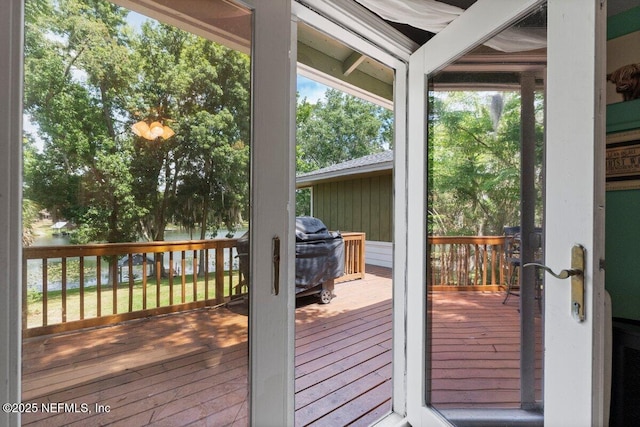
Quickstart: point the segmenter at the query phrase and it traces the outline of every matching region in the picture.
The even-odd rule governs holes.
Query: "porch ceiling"
[[[328,85],[374,101],[382,105],[390,106],[393,98],[393,70],[367,57],[329,36],[303,23],[298,23],[298,51],[299,73]],[[226,45],[248,53],[250,49],[250,36],[247,32],[251,16],[226,0],[187,0],[179,2],[172,0],[115,0],[121,4],[169,23],[206,36]],[[364,14],[370,14],[372,22],[406,40],[416,48],[424,44],[452,19],[474,4],[478,0],[409,0],[397,3],[381,0],[337,0],[337,3],[358,4]],[[500,74],[495,83],[504,84],[505,73],[517,73],[542,68],[546,59],[545,48],[530,49],[524,52],[506,53],[493,46],[476,50],[457,62],[456,67],[445,70],[449,72],[472,71],[484,74],[482,84],[490,88],[495,64],[500,64]],[[536,33],[544,33],[545,20],[543,11],[517,24],[519,29]],[[608,0],[608,15],[616,14],[640,5],[640,0]],[[168,10],[176,11],[170,20],[166,18]],[[312,0],[296,0],[304,4],[313,4]],[[424,7],[423,12],[414,12]],[[407,5],[407,10],[401,11]]]
[[[387,100],[392,101],[393,71],[308,26],[300,24],[298,30],[299,71],[309,77],[321,80],[325,84],[336,86],[348,91],[349,87],[370,92]],[[498,88],[518,84],[520,72],[542,70],[546,63],[546,48],[529,49],[525,51],[508,53],[495,48],[483,46],[466,55],[445,71],[452,74],[452,81],[457,80],[454,73],[465,72],[480,73],[478,83],[473,87]],[[380,20],[380,25],[392,28],[414,42],[416,46],[421,46],[434,36],[436,32],[410,25],[408,21],[415,21],[414,17],[395,19],[380,13],[380,9],[389,9],[391,15],[399,16],[396,10],[398,3],[382,0],[353,0]],[[534,33],[545,33],[546,27],[545,11],[543,10],[519,23],[518,29]],[[640,5],[640,0],[608,0],[608,15],[614,15]],[[437,6],[457,8],[462,12],[474,4],[478,0],[441,0],[432,2]],[[433,0],[414,0],[418,7]],[[445,89],[447,76],[439,80]],[[309,0],[298,0],[305,4]],[[401,3],[413,3],[410,0]]]

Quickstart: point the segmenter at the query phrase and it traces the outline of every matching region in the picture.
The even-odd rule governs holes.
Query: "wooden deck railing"
[[[344,232],[341,233],[344,240],[345,262],[345,275],[335,281],[340,282],[365,278],[365,233],[355,232]]]
[[[236,247],[238,239],[215,239],[215,240],[147,242],[82,245],[27,247],[23,249],[23,336],[28,337],[114,323],[127,320],[221,304],[236,296],[248,291],[240,272]],[[345,275],[337,281],[364,278],[364,233],[343,233],[345,244]]]
[[[430,286],[443,288],[453,286],[459,289],[467,287],[486,287],[503,285],[505,281],[505,273],[504,236],[473,236],[463,237],[435,236],[428,239],[428,251],[429,257],[428,282]]]
[[[194,241],[127,243],[34,247],[28,247],[23,249],[23,328],[25,336],[39,335],[113,323],[126,320],[219,304],[243,290],[235,250],[236,238]]]

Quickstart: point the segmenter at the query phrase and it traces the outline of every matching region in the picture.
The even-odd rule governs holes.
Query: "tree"
[[[25,110],[39,126],[39,137],[43,142],[43,151],[34,156],[31,163],[26,165],[27,196],[51,210],[54,217],[63,217],[79,224],[79,241],[125,241],[135,237],[134,229],[139,212],[131,194],[131,177],[124,166],[130,153],[129,139],[122,137],[123,125],[116,119],[126,115],[125,94],[129,92],[135,71],[129,60],[129,32],[126,28],[125,11],[107,2],[94,1],[61,0],[49,5],[48,14],[34,13],[26,16],[29,20],[25,64]]]
[[[298,92],[297,94],[296,125],[298,130],[307,126],[307,122],[311,116],[314,106],[305,98],[301,100]],[[311,215],[311,191],[308,189],[296,189],[296,216],[306,216]],[[307,159],[303,150],[303,145],[300,141],[300,137],[297,137],[296,150],[296,174],[306,173],[311,171],[313,167],[311,163]]]
[[[248,205],[248,149],[243,142],[249,140],[250,125],[249,96],[249,60],[247,56],[170,26],[148,22],[143,25],[140,39],[135,43],[136,61],[141,64],[141,76],[136,87],[137,98],[132,109],[153,120],[164,120],[175,129],[176,135],[168,140],[150,142],[138,137],[134,144],[133,174],[136,178],[136,196],[148,213],[140,222],[140,233],[150,239],[163,241],[165,228],[170,217],[190,230],[200,225],[200,238],[205,238],[208,231],[215,235],[223,223],[230,230],[237,228]],[[156,46],[151,55],[147,46]]]
[[[61,0],[50,3],[45,0],[38,0],[28,11],[25,68],[25,110],[38,127],[43,150],[30,150],[25,163],[25,196],[50,210],[55,218],[66,219],[79,225],[74,237],[76,242],[163,240],[168,220],[175,218],[192,228],[199,224],[201,239],[210,231],[214,233],[224,224],[230,231],[236,229],[248,212],[248,146],[244,143],[250,139],[249,57],[175,28],[149,21],[143,24],[140,32],[135,32],[126,24],[127,11],[103,0]],[[139,120],[155,120],[170,124],[177,134],[173,137],[151,141],[133,135],[130,126]],[[111,259],[111,277],[115,277],[115,259]]]
[[[26,193],[57,217],[79,224],[77,242],[102,241],[163,240],[167,222],[174,217],[186,221],[186,225],[195,226],[185,211],[197,205],[197,220],[203,238],[207,230],[216,231],[223,224],[230,229],[236,229],[248,210],[248,146],[244,143],[250,139],[249,60],[247,56],[172,27],[149,21],[136,34],[126,23],[126,10],[101,0],[63,0],[53,3],[39,0],[39,5],[29,8],[26,59],[25,110],[38,127],[43,150],[33,152],[25,168]],[[130,125],[139,120],[160,120],[171,125],[177,135],[166,140],[149,141],[132,135]],[[191,196],[189,203],[178,203],[178,194],[183,199]]]
[[[200,238],[204,239],[207,232],[214,236],[223,225],[231,232],[235,231],[248,215],[249,197],[249,179],[250,103],[250,62],[248,56],[197,37],[185,54],[185,64],[193,75],[187,94],[179,138],[188,150],[184,155],[187,165],[183,182],[178,191],[185,195],[184,188],[198,188],[201,232]]]
[[[306,98],[302,100],[298,99],[297,112],[297,135],[296,154],[297,174],[307,172],[391,148],[393,140],[393,113],[389,110],[334,89],[329,89],[325,92],[324,99],[315,104],[309,103]],[[296,215],[310,214],[310,191],[299,189],[296,193]]]
[[[473,235],[502,234],[503,226],[519,224],[520,194],[520,96],[514,92],[493,93],[464,91],[439,93],[431,99],[431,120],[429,150],[429,200],[430,232],[437,235]],[[541,165],[542,143],[541,116],[538,125],[538,165]],[[539,166],[538,185],[540,189],[541,170]],[[540,202],[536,208],[540,217]],[[538,105],[541,110],[543,104],[539,101]]]
[[[313,105],[307,104],[306,100],[299,104],[298,108],[304,110],[298,114],[297,133],[297,144],[300,148],[301,160],[298,164],[300,170],[313,170],[384,150],[392,145],[393,119],[392,112],[355,97],[334,89],[329,89],[325,92],[324,99]]]

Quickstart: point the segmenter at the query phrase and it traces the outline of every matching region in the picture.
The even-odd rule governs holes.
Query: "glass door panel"
[[[24,214],[25,232],[24,299],[22,401],[39,403],[39,411],[24,414],[23,423],[42,422],[48,425],[99,424],[249,424],[249,265],[249,246],[240,237],[247,234],[253,213],[250,206],[250,159],[252,154],[251,71],[253,11],[228,1],[208,1],[205,14],[197,3],[183,4],[178,2],[160,11],[149,5],[138,13],[106,2],[60,1],[47,8],[28,0],[25,19],[25,83]]]
[[[410,62],[408,188],[410,194],[425,194],[425,205],[418,197],[409,201],[408,221],[419,235],[446,228],[439,212],[431,206],[464,207],[464,198],[480,195],[473,207],[486,210],[491,199],[483,192],[504,190],[509,177],[509,168],[490,169],[476,167],[498,152],[478,156],[468,148],[487,144],[477,134],[484,124],[500,138],[500,120],[496,120],[500,102],[493,96],[473,101],[470,108],[464,106],[467,100],[442,94],[446,91],[495,90],[497,81],[484,79],[496,70],[501,74],[517,73],[521,113],[513,116],[521,120],[519,224],[503,229],[503,239],[516,243],[504,256],[505,263],[482,267],[491,257],[492,248],[457,249],[458,241],[441,241],[438,248],[433,240],[408,237],[407,278],[409,284],[419,281],[432,288],[408,287],[407,358],[407,413],[411,425],[465,425],[472,420],[483,419],[486,424],[498,424],[515,417],[527,423],[542,423],[540,396],[544,398],[544,421],[550,425],[572,424],[603,425],[607,408],[604,361],[605,324],[602,261],[603,240],[602,227],[604,116],[601,93],[604,82],[604,11],[596,5],[584,8],[572,2],[549,1],[545,59],[537,65],[526,60],[526,49],[514,49],[503,61],[485,51],[485,62],[466,59],[476,53],[479,42],[496,46],[491,36],[544,3],[535,1],[499,2],[480,0],[412,55]],[[518,341],[515,347],[489,339],[481,343],[488,331],[478,330],[483,314],[465,330],[459,327],[481,303],[471,300],[445,311],[434,289],[442,280],[439,270],[446,266],[447,281],[462,281],[479,276],[471,271],[484,267],[482,283],[496,271],[510,278],[501,291],[503,298],[487,316],[493,324],[501,309],[517,302],[519,312]],[[500,370],[485,391],[499,390],[503,400],[488,397],[493,393],[472,393],[483,375],[456,383],[454,370],[444,371],[443,364],[475,349],[482,351],[482,344],[488,344],[482,366],[495,357],[498,369],[514,362],[520,368],[510,386],[503,380],[510,375],[508,367]],[[581,242],[592,262],[584,267],[584,302],[574,305],[567,282],[549,275],[544,279],[524,264],[541,259],[558,271],[570,265],[575,241]],[[437,169],[438,162],[463,159],[455,168],[474,178],[473,192],[459,192],[451,203],[438,188],[455,179],[448,168]],[[467,146],[455,147],[456,156],[434,147],[436,140],[426,138],[438,135],[438,127],[447,124],[469,138]],[[530,159],[536,159],[536,108],[545,106],[544,169]],[[544,315],[544,383],[540,392],[538,321],[539,312]],[[544,102],[536,93],[545,63],[547,71]],[[507,174],[489,186],[481,185],[485,174]],[[535,204],[540,190],[539,172],[546,182],[542,187],[544,211]],[[586,43],[578,49],[571,42],[578,35],[596,43]],[[470,226],[479,231],[491,223],[475,219]],[[533,23],[527,19],[513,28],[520,33]],[[564,89],[580,87],[579,102]],[[464,343],[463,351],[448,351],[444,346]],[[591,317],[574,315],[577,306],[591,312]],[[466,216],[456,215],[453,226],[464,226]],[[501,40],[509,42],[525,40],[512,33]],[[448,79],[443,75],[462,71],[466,76]],[[464,337],[449,334],[445,322]],[[511,362],[504,357],[509,348],[514,350]],[[577,78],[575,68],[589,71]],[[447,131],[446,143],[451,144],[453,133]],[[450,103],[449,109],[440,110],[444,100]],[[572,158],[574,167],[567,167],[566,158]],[[504,328],[514,323],[502,318]],[[519,397],[507,400],[508,393]],[[471,371],[462,376],[475,377]],[[462,188],[457,182],[452,189]]]
[[[487,408],[540,408],[542,399],[542,367],[543,281],[534,269],[522,269],[523,264],[542,261],[543,213],[544,80],[547,52],[516,42],[508,46],[500,46],[499,40],[516,40],[519,33],[537,33],[543,41],[546,28],[546,9],[540,9],[445,68],[429,79],[428,174],[428,258],[427,277],[428,319],[428,401],[437,410],[454,418],[458,416],[454,409]]]
[[[312,79],[298,79],[297,165],[296,242],[296,366],[295,425],[369,425],[391,411],[392,383],[392,245],[393,213],[393,112],[387,107],[393,103],[394,70],[355,49],[349,44],[353,39],[340,40],[337,36],[300,22],[297,27],[299,71]],[[323,93],[319,99],[307,99],[308,95],[320,89]],[[348,72],[342,72],[354,58],[361,58]],[[331,182],[324,178],[332,170],[335,176]],[[373,173],[367,172],[371,168],[380,169]]]

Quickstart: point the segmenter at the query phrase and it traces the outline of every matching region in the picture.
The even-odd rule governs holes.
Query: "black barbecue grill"
[[[322,303],[329,303],[333,296],[334,279],[340,277],[344,274],[344,241],[339,232],[330,232],[321,220],[313,217],[296,217],[296,277],[295,281],[296,291],[296,296],[300,296],[312,294],[319,294]]]
[[[296,297],[315,294],[319,296],[322,303],[329,303],[333,297],[334,279],[340,277],[344,274],[344,241],[339,232],[330,232],[321,220],[313,217],[296,217],[296,262],[295,289]],[[249,269],[248,257],[249,253],[249,245],[248,232],[237,241],[237,249],[239,261],[239,267],[245,283],[248,277]]]

